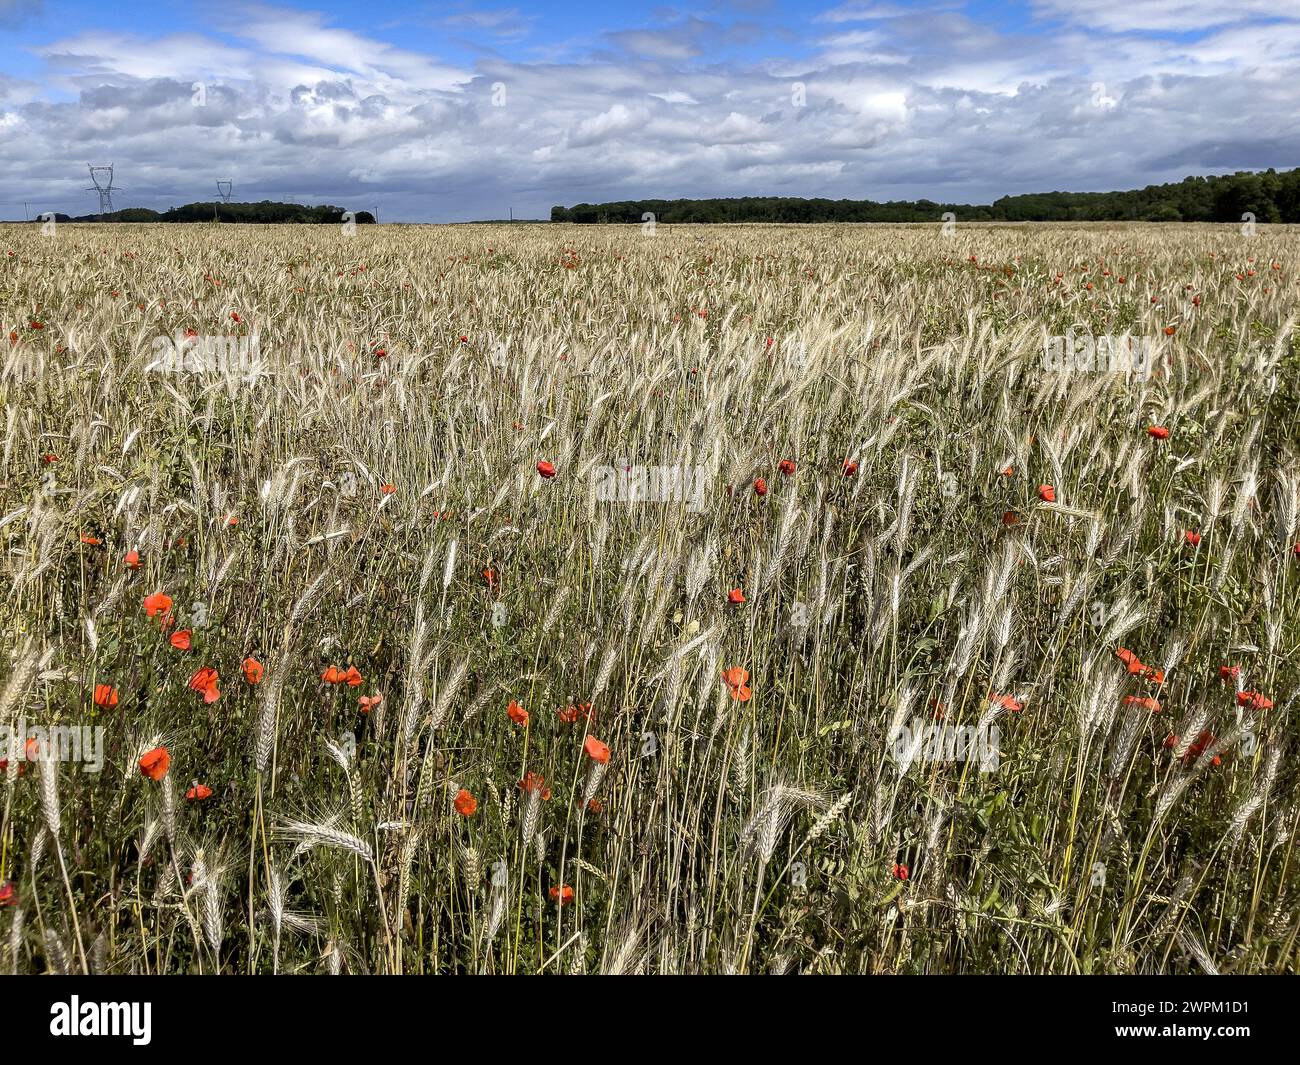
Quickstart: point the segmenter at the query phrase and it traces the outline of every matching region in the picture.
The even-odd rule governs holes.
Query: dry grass
[[[967,227],[945,240],[936,227],[500,228],[169,227],[3,228],[4,446],[0,524],[10,585],[0,615],[14,648],[0,683],[0,723],[103,725],[104,771],[8,760],[2,810],[0,957],[14,971],[211,972],[1273,972],[1294,970],[1298,910],[1295,710],[1300,609],[1295,233],[1271,227],[1249,240],[1232,227]],[[1044,337],[1068,330],[1155,337],[1158,370],[1151,376],[1044,371]],[[154,340],[189,327],[202,336],[257,331],[263,373],[163,373]],[[601,466],[704,466],[703,507],[600,499]],[[900,754],[894,730],[936,716],[996,736],[996,767]],[[177,650],[141,603],[161,590],[193,645]],[[167,776],[147,780],[137,760],[160,745],[171,755]],[[215,702],[186,686],[200,665],[221,675]],[[1126,672],[1119,646],[1165,674],[1161,681]],[[1271,709],[1238,709],[1237,687],[1268,695]],[[329,666],[361,673],[360,686],[321,682]],[[588,733],[610,747],[602,769],[583,752]],[[247,655],[266,666],[257,685],[240,675]],[[750,700],[720,676],[743,667]],[[98,684],[116,689],[117,706],[94,705]],[[452,805],[463,788],[478,802],[470,817]],[[531,715],[525,729],[506,716],[512,699]]]

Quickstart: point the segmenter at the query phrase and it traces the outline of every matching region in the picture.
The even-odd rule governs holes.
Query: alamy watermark
[[[992,772],[998,769],[1000,762],[999,746],[1000,736],[999,729],[994,725],[954,725],[943,722],[931,722],[919,717],[913,717],[911,725],[904,724],[894,727],[889,736],[889,741],[901,772],[906,773],[914,761],[951,763],[955,762],[978,761],[979,772]]]
[[[30,761],[43,760],[81,763],[83,772],[98,773],[103,769],[104,731],[103,726],[73,725],[41,726],[28,726],[25,718],[19,717],[13,724],[0,724],[0,756],[7,761],[25,759]]]
[[[257,372],[262,366],[259,337],[257,333],[246,335],[201,335],[178,331],[171,336],[156,337],[152,343],[153,362],[147,368],[156,372],[179,373],[214,373],[244,375]]]
[[[613,465],[598,466],[595,470],[597,500],[602,502],[641,503],[684,503],[691,512],[701,512],[705,505],[705,488],[709,474],[704,466],[672,465],[632,465],[624,462]]]
[[[1044,341],[1044,368],[1049,371],[1064,372],[1134,373],[1143,376],[1150,376],[1154,363],[1154,342],[1151,337],[1128,335],[1075,335],[1070,330],[1066,335],[1046,337]]]

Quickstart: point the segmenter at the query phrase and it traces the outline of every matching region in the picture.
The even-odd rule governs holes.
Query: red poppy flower
[[[119,700],[118,692],[112,686],[105,684],[100,684],[95,686],[93,693],[93,701],[98,706],[106,708],[111,708],[117,705]]]
[[[750,675],[742,667],[734,666],[722,672],[722,678],[732,698],[737,701],[742,702],[748,701],[752,695],[751,689],[746,685]]]
[[[126,567],[133,570],[139,568],[140,564],[140,557],[137,550],[130,550],[124,557],[123,561]]]
[[[170,636],[169,641],[172,646],[181,650],[189,650],[191,647],[191,632],[188,630],[179,630]]]
[[[201,801],[210,797],[213,793],[212,789],[205,785],[197,783],[186,791],[186,799],[190,801]]]
[[[219,677],[216,668],[204,666],[197,670],[190,679],[188,687],[203,694],[205,703],[211,703],[220,698],[220,692],[218,687]]]
[[[843,463],[843,467],[842,474],[846,477],[855,475],[858,469],[858,464],[857,462],[845,459]]]
[[[395,492],[395,485],[390,483],[381,484],[380,490],[382,493],[387,495]]]
[[[1000,695],[991,695],[990,699],[993,704],[1014,713],[1022,712],[1023,708],[1023,704],[1018,701],[1011,695],[1004,694]]]
[[[519,726],[526,726],[529,719],[528,713],[517,701],[512,699],[507,708],[507,714],[514,723]]]
[[[329,684],[336,684],[341,683],[344,679],[346,674],[336,666],[332,665],[322,672],[321,679],[322,681]]]
[[[545,786],[544,777],[537,773],[528,770],[523,779],[519,781],[517,786],[526,793],[538,792],[542,801],[549,801],[552,796],[551,789]]]
[[[139,761],[139,767],[142,775],[157,782],[167,775],[170,764],[170,756],[166,747],[157,747],[146,753]]]
[[[490,568],[485,568],[482,572],[482,576],[490,589],[495,588],[497,579],[497,576],[494,570]]]
[[[1163,440],[1168,438],[1170,434],[1167,427],[1156,425],[1148,426],[1147,434],[1156,439]]]
[[[17,901],[17,892],[12,882],[8,881],[0,883],[0,906],[14,906]]]
[[[477,808],[477,802],[473,795],[466,789],[461,788],[454,799],[454,807],[458,813],[467,818],[473,815]]]
[[[360,696],[359,703],[362,713],[368,714],[371,710],[382,702],[383,698],[382,693],[369,696]]]
[[[897,863],[893,866],[892,873],[893,877],[901,881],[908,880],[910,873],[907,865],[902,863]]]
[[[536,468],[539,475],[545,479],[549,479],[556,476],[556,468],[552,463],[546,460],[541,460],[536,464]]]
[[[595,737],[588,735],[584,743],[584,749],[587,755],[596,763],[607,764],[610,758],[610,752],[607,745]]]
[[[1010,477],[1014,475],[1014,466],[1010,465],[1006,465],[1000,472],[1002,476]]]
[[[765,496],[768,490],[766,482],[763,478],[756,478],[753,484],[753,489],[756,495],[760,496]]]
[[[58,456],[52,453],[45,453],[42,457],[43,462],[48,465],[58,461]]]
[[[144,599],[143,604],[149,618],[172,610],[173,601],[170,597],[160,592],[151,594]]]
[[[1017,512],[1008,510],[1002,516],[1002,522],[1004,526],[1013,526],[1019,524],[1020,520]]]
[[[1185,540],[1189,545],[1194,547],[1199,545],[1202,538],[1199,532],[1189,530],[1185,532]]]
[[[551,887],[549,891],[551,898],[558,900],[559,905],[562,906],[572,902],[574,897],[574,889],[568,885],[564,885],[561,887]]]
[[[1240,674],[1241,666],[1235,665],[1221,665],[1218,672],[1220,680],[1235,680]]]
[[[1147,710],[1152,713],[1159,713],[1161,710],[1161,706],[1157,699],[1147,697],[1147,698],[1129,695],[1124,698],[1124,705],[1137,706]]]
[[[587,808],[590,812],[599,813],[602,811],[603,807],[598,799],[593,798],[587,801]]]
[[[1164,327],[1164,334],[1167,336],[1173,336],[1176,331],[1176,327],[1172,325]]]
[[[790,476],[794,474],[796,469],[796,465],[794,461],[787,459],[782,459],[779,463],[778,467],[780,472],[785,476]]]
[[[1217,742],[1217,737],[1207,730],[1200,732],[1181,759],[1184,766],[1190,766],[1200,758],[1211,746]],[[1172,750],[1178,746],[1180,741],[1178,736],[1174,735],[1167,738],[1165,742],[1165,747]],[[1216,754],[1211,760],[1211,764],[1216,766],[1221,764],[1222,758]]]
[[[251,656],[244,659],[241,665],[242,672],[247,682],[251,684],[256,684],[260,682],[264,675],[264,668],[262,664]]]
[[[577,707],[573,705],[568,706],[557,709],[556,714],[561,722],[569,724],[576,723],[578,719],[579,715]]]
[[[360,686],[363,682],[363,676],[354,665],[350,665],[343,675],[342,680],[352,687]]]
[[[1273,701],[1257,691],[1242,691],[1237,693],[1237,701],[1239,705],[1257,710],[1271,709],[1274,705]]]
[[[102,541],[98,538],[84,533],[80,535],[80,543],[90,546],[99,546]]]
[[[727,598],[729,603],[735,605],[744,604],[746,600],[741,588],[737,587],[729,591]]]
[[[1056,496],[1054,486],[1047,484],[1039,485],[1038,494],[1041,500],[1048,503],[1055,502]]]

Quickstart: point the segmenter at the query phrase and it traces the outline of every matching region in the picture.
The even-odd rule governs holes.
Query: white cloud
[[[756,34],[751,26],[670,15],[643,26],[605,30],[508,57],[495,45],[515,29],[517,8],[445,13],[458,32],[487,34],[495,44],[464,64],[332,24],[319,14],[261,6],[221,17],[213,32],[146,35],[86,27],[36,48],[45,70],[39,80],[0,75],[0,199],[81,214],[94,207],[84,189],[86,160],[113,160],[126,204],[165,207],[211,196],[214,177],[232,178],[239,198],[295,199],[367,207],[379,202],[384,218],[409,220],[541,215],[553,204],[644,196],[813,195],[981,202],[1021,190],[1129,188],[1205,171],[1296,163],[1300,152],[1294,85],[1300,82],[1300,18],[1264,21],[1243,17],[1264,9],[1252,0],[1229,8],[1180,0],[1097,0],[1091,5],[1034,0],[1036,13],[1062,23],[1050,32],[1005,32],[936,3],[921,17],[893,17],[885,3],[845,3],[807,21],[794,38]],[[1181,19],[1201,33],[1173,38],[1132,31],[1133,26],[1166,30]],[[205,82],[206,102],[195,107],[191,84]]]

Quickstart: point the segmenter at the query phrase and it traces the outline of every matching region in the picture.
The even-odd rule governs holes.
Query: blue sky
[[[842,0],[735,0],[694,5],[577,3],[572,0],[431,4],[389,0],[301,3],[130,2],[111,7],[80,0],[0,0],[0,152],[0,217],[22,217],[22,209],[91,212],[85,163],[113,162],[120,206],[166,207],[213,196],[216,178],[233,179],[236,199],[290,199],[380,210],[383,220],[448,221],[501,216],[545,217],[552,204],[652,196],[791,195],[982,202],[1017,191],[1123,189],[1200,173],[1300,165],[1300,13],[1272,0]]]

